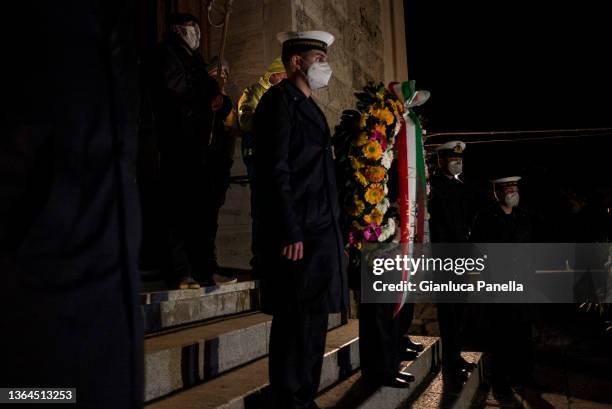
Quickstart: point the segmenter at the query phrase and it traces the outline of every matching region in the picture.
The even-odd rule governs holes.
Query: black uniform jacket
[[[514,208],[511,214],[505,214],[498,204],[494,203],[480,211],[475,220],[470,241],[476,243],[528,243],[532,242],[533,230],[533,219],[531,215],[521,208]]]
[[[449,178],[438,171],[431,177],[431,189],[429,205],[430,221],[430,229],[431,241],[434,243],[466,243],[469,239],[472,224],[476,213],[478,198],[475,192],[470,185],[454,178]]]
[[[511,214],[506,214],[497,203],[493,203],[479,212],[474,223],[471,237],[471,241],[475,243],[531,243],[533,239],[533,218],[529,213],[520,208],[514,208]],[[484,279],[500,281],[517,279],[528,287],[529,280],[533,279],[533,253],[534,249],[530,246],[520,246],[504,245],[489,249],[489,260],[487,264],[487,270],[483,273]],[[499,257],[494,256],[496,252],[503,252],[503,256]]]
[[[284,81],[268,91],[262,98],[257,108],[254,120],[254,186],[260,219],[259,246],[261,253],[263,310],[270,313],[293,311],[318,312],[338,312],[346,306],[348,297],[345,267],[346,263],[338,221],[339,209],[334,164],[331,148],[331,135],[324,115],[314,102],[288,81]],[[281,255],[282,247],[300,241],[304,242],[304,258],[296,262],[287,260]]]

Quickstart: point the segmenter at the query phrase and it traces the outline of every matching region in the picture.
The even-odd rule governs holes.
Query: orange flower
[[[379,142],[370,140],[362,149],[364,154],[366,158],[377,161],[378,160],[382,157],[382,148]]]
[[[378,131],[380,133],[384,136],[386,136],[386,126],[381,124],[376,124],[374,127],[374,132]]]
[[[368,181],[375,183],[381,182],[384,178],[386,173],[384,168],[380,166],[368,166],[365,171],[365,177],[366,177]]]
[[[369,203],[375,205],[379,203],[385,197],[384,189],[383,185],[377,183],[369,186],[365,194],[365,200]]]
[[[383,218],[383,214],[379,210],[375,208],[369,214],[364,216],[364,221],[369,224],[373,223],[379,225],[382,223]]]
[[[386,108],[370,108],[370,112],[372,116],[384,122],[388,125],[391,125],[395,119],[394,115]]]

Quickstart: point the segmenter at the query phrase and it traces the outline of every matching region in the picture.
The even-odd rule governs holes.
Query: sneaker
[[[214,282],[218,285],[224,285],[236,283],[238,280],[236,276],[232,274],[232,275],[227,276],[219,273],[214,273],[212,277]]]

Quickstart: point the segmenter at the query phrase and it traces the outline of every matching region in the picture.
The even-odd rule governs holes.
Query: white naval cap
[[[466,148],[466,144],[462,141],[450,141],[441,145],[436,148],[436,152],[441,155],[452,156],[463,156],[463,153]]]
[[[291,47],[290,49],[299,48],[301,52],[309,49],[318,49],[324,51],[334,42],[334,36],[328,32],[322,31],[289,31],[277,33],[277,40],[283,45],[283,49]]]
[[[511,176],[509,177],[505,177],[491,180],[492,183],[496,185],[505,186],[512,186],[517,185],[518,181],[522,179],[520,176]]]

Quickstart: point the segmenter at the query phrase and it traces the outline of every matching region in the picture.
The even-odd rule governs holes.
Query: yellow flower
[[[373,160],[378,160],[381,158],[382,154],[382,148],[380,144],[376,141],[369,141],[362,149],[363,152],[366,158]]]
[[[382,223],[383,218],[383,214],[379,210],[375,208],[369,214],[364,216],[364,221],[369,224],[374,223],[378,225]]]
[[[365,176],[369,182],[377,183],[382,181],[384,178],[386,173],[384,168],[380,166],[368,166],[365,171]]]
[[[384,100],[384,90],[381,90],[377,92],[376,95],[377,98],[382,101]]]
[[[398,100],[390,100],[386,101],[391,105],[393,111],[397,119],[399,120],[402,115],[404,111],[404,106],[402,102]]]
[[[360,128],[362,128],[362,129],[366,127],[368,118],[370,116],[366,113],[363,113],[361,116],[360,123]]]
[[[386,136],[386,126],[385,126],[381,124],[376,124],[374,127],[374,131],[378,131],[379,132],[384,136]]]
[[[382,121],[388,125],[392,124],[394,120],[394,116],[393,115],[387,108],[379,109],[374,109],[370,108],[371,110],[372,116]]]
[[[356,171],[354,174],[356,180],[364,187],[368,185],[368,181],[366,178],[360,171]]]
[[[375,205],[379,203],[384,197],[384,189],[383,185],[377,183],[369,186],[365,194],[365,200],[369,203]]]
[[[369,140],[367,135],[365,132],[361,132],[358,137],[355,141],[355,145],[359,147],[365,145],[368,141]]]
[[[363,201],[359,200],[357,196],[354,197],[354,202],[353,206],[349,209],[348,210],[350,214],[351,215],[356,217],[360,216],[363,212],[365,208],[365,205]]]
[[[365,165],[358,159],[353,156],[350,156],[351,167],[356,170],[363,168]]]

